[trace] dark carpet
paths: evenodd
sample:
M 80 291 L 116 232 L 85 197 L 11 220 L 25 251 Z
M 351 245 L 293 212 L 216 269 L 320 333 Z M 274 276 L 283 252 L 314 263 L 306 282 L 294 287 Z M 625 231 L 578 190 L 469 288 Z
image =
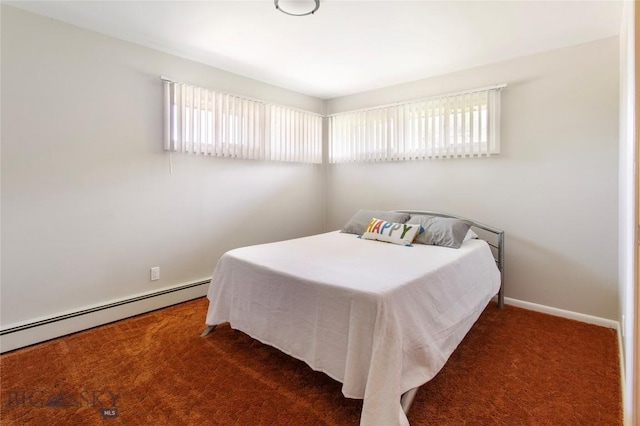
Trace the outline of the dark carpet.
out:
M 11 352 L 0 356 L 0 384 L 2 397 L 0 423 L 4 425 L 358 425 L 361 401 L 343 398 L 340 384 L 321 373 L 312 371 L 307 365 L 223 325 L 206 337 L 200 338 L 208 302 L 203 298 Z M 491 303 L 440 373 L 420 389 L 408 417 L 413 425 L 622 425 L 620 376 L 617 338 L 614 330 L 507 306 L 502 311 Z

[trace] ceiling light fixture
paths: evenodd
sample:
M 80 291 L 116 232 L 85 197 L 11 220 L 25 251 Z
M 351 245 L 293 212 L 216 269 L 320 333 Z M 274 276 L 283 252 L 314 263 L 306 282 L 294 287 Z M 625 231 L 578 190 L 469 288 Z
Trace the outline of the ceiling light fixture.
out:
M 275 7 L 280 11 L 288 15 L 295 16 L 303 16 L 313 14 L 319 9 L 320 4 L 320 0 L 274 0 Z

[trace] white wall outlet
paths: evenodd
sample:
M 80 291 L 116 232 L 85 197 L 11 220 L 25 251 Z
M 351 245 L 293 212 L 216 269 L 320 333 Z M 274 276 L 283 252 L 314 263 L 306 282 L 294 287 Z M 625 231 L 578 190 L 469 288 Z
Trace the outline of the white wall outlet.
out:
M 152 281 L 159 280 L 160 276 L 160 268 L 158 267 L 152 267 L 150 271 L 150 280 Z

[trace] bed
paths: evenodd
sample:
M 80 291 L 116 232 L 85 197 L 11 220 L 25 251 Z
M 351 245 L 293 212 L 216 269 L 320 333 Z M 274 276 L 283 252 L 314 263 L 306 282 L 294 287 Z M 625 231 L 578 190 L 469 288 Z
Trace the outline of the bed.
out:
M 231 326 L 308 364 L 312 369 L 323 372 L 341 383 L 344 397 L 363 399 L 360 425 L 408 425 L 406 414 L 418 388 L 436 375 L 494 296 L 503 304 L 503 231 L 465 219 L 480 238 L 467 239 L 456 249 L 432 245 L 414 244 L 410 247 L 359 238 L 355 234 L 336 231 L 290 240 L 235 249 L 224 254 L 216 265 L 207 295 L 210 302 L 203 337 L 219 324 L 228 322 Z M 425 216 L 441 218 L 462 219 L 456 216 L 420 211 L 393 211 L 413 217 Z

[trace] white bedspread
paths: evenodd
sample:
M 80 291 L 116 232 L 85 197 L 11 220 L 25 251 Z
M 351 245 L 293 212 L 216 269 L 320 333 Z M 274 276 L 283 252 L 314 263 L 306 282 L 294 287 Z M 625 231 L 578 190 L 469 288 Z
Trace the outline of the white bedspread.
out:
M 315 370 L 321 371 L 343 384 L 342 391 L 346 397 L 364 399 L 361 425 L 382 425 L 409 424 L 400 404 L 400 395 L 433 379 L 500 287 L 500 276 L 488 245 L 482 240 L 466 241 L 460 249 L 420 245 L 410 247 L 359 239 L 355 235 L 331 232 L 310 237 L 237 249 L 227 252 L 217 263 L 208 292 L 210 303 L 206 320 L 207 326 L 228 322 L 231 326 L 306 363 Z

